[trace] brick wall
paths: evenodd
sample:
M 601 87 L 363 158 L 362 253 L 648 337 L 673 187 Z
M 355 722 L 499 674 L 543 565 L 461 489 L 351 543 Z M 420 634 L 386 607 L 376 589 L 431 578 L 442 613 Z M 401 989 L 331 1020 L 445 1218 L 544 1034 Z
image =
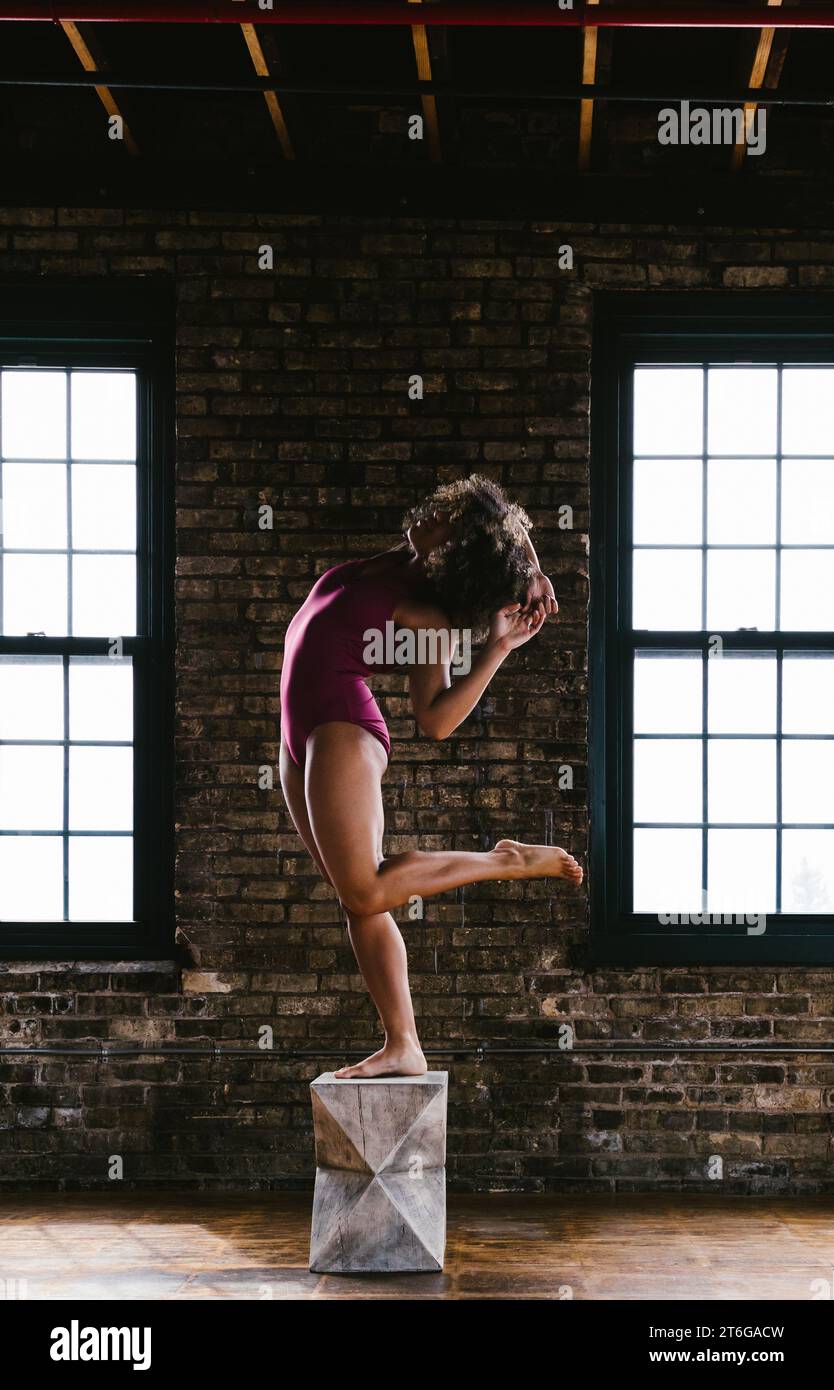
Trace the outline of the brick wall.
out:
M 315 576 L 328 565 L 390 544 L 404 508 L 436 482 L 476 468 L 503 480 L 533 515 L 537 548 L 560 596 L 560 622 L 509 661 L 459 735 L 441 745 L 418 738 L 400 678 L 385 678 L 384 705 L 396 746 L 385 788 L 390 848 L 484 847 L 501 835 L 553 839 L 584 855 L 586 832 L 586 656 L 589 400 L 593 291 L 598 288 L 834 288 L 834 240 L 829 233 L 430 220 L 367 221 L 318 217 L 41 208 L 0 210 L 0 277 L 172 275 L 178 290 L 178 683 L 177 728 L 178 920 L 194 947 L 193 959 L 121 964 L 0 962 L 0 1043 L 257 1043 L 259 1026 L 272 1025 L 276 1049 L 375 1045 L 374 1014 L 357 974 L 336 905 L 290 830 L 279 790 L 258 790 L 257 767 L 277 761 L 281 632 Z M 737 1192 L 830 1189 L 832 1066 L 810 1058 L 647 1055 L 569 1056 L 452 1061 L 450 1172 L 456 1186 L 490 1189 L 708 1188 L 707 1157 L 723 1155 L 726 1186 Z M 404 923 L 423 1044 L 555 1041 L 560 1022 L 573 1020 L 578 1040 L 821 1042 L 832 1033 L 834 970 L 752 968 L 581 970 L 587 901 L 541 883 L 485 885 L 430 901 L 424 923 Z M 312 1064 L 262 1055 L 252 1058 L 0 1058 L 0 1185 L 104 1186 L 109 1155 L 123 1154 L 128 1184 L 244 1188 L 304 1185 L 313 1171 L 307 1081 L 338 1062 L 331 1054 Z M 274 504 L 276 530 L 258 530 L 256 507 Z M 574 767 L 574 790 L 557 790 L 556 765 Z M 257 247 L 275 247 L 275 271 L 258 270 Z M 425 399 L 408 400 L 407 378 L 422 373 Z M 557 508 L 572 505 L 575 530 L 559 530 Z M 561 244 L 574 247 L 574 270 L 557 268 Z

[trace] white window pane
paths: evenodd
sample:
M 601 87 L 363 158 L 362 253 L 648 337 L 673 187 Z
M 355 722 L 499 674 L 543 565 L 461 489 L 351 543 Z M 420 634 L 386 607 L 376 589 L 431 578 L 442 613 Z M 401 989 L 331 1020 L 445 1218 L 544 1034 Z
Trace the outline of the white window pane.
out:
M 764 550 L 712 550 L 708 556 L 707 585 L 707 626 L 712 631 L 732 631 L 743 627 L 766 631 L 773 630 L 775 623 L 775 552 Z
M 782 853 L 782 910 L 786 912 L 807 913 L 834 913 L 834 831 L 787 830 L 783 832 Z
M 795 656 L 786 654 L 783 664 L 783 697 L 782 720 L 784 734 L 813 733 L 817 734 L 834 733 L 834 658 L 807 654 Z
M 708 463 L 708 539 L 711 544 L 737 544 L 776 543 L 776 460 L 711 459 Z
M 73 635 L 129 636 L 136 634 L 136 582 L 135 559 L 131 556 L 82 556 L 73 558 Z
M 834 459 L 822 460 L 789 460 L 782 461 L 782 541 L 787 544 L 834 544 Z
M 636 657 L 634 665 L 634 730 L 638 733 L 700 733 L 702 726 L 702 661 L 699 653 L 688 657 L 640 654 Z
M 128 741 L 133 739 L 133 673 L 131 660 L 94 657 L 71 658 L 69 672 L 69 726 L 71 740 L 107 740 Z
M 658 630 L 678 630 L 701 629 L 701 556 L 699 552 L 679 551 L 647 551 L 635 550 L 633 566 L 633 625 L 635 629 Z
M 71 836 L 69 843 L 69 918 L 73 921 L 131 921 L 133 917 L 133 845 L 130 836 L 105 837 L 87 836 Z
M 648 913 L 675 913 L 699 911 L 702 903 L 701 880 L 702 837 L 700 831 L 675 829 L 665 830 L 639 829 L 634 831 L 633 911 Z
M 102 747 L 71 747 L 69 755 L 69 830 L 131 830 L 133 823 L 133 751 L 129 748 L 106 746 Z
M 712 454 L 775 454 L 777 450 L 777 372 L 775 368 L 711 368 L 708 373 L 708 451 Z
M 0 740 L 29 739 L 58 739 L 63 737 L 63 683 L 61 658 L 46 657 L 0 656 Z
M 5 554 L 3 562 L 3 631 L 5 635 L 17 635 L 42 632 L 49 636 L 67 635 L 67 560 L 63 556 L 19 555 Z
M 696 368 L 637 368 L 634 373 L 634 427 L 633 450 L 635 454 L 674 455 L 701 454 L 703 447 L 703 372 Z
M 74 464 L 72 468 L 72 512 L 73 544 L 76 549 L 131 550 L 136 547 L 136 471 L 134 466 L 125 464 L 117 465 L 98 464 L 84 465 Z
M 787 740 L 782 743 L 782 797 L 783 819 L 789 823 L 814 823 L 823 822 L 834 825 L 834 742 L 815 740 Z
M 66 374 L 62 372 L 43 371 L 7 370 L 2 372 L 2 454 L 6 459 L 54 459 L 66 457 L 67 432 L 66 409 Z
M 723 655 L 711 657 L 708 662 L 708 712 L 709 730 L 713 733 L 774 733 L 776 729 L 776 708 L 777 664 L 774 658 L 755 655 L 738 656 L 725 651 Z
M 708 831 L 708 907 L 710 912 L 726 914 L 751 915 L 775 911 L 776 873 L 776 832 L 772 830 L 727 829 Z
M 781 624 L 782 630 L 834 631 L 834 551 L 787 551 L 782 554 Z
M 59 747 L 40 747 L 5 744 L 0 746 L 0 830 L 60 830 L 63 825 L 63 750 Z
M 699 822 L 702 818 L 702 754 L 700 740 L 636 739 L 634 745 L 634 821 L 639 822 Z
M 78 459 L 136 460 L 136 377 L 130 372 L 73 371 L 72 376 L 71 398 L 72 420 L 72 457 Z
M 784 453 L 834 455 L 834 368 L 784 368 L 783 375 L 782 416 L 782 448 Z
M 708 764 L 708 804 L 710 821 L 719 823 L 774 822 L 776 818 L 776 740 L 733 740 L 710 740 Z
M 700 544 L 702 537 L 702 464 L 700 460 L 657 460 L 637 459 L 634 463 L 634 542 L 638 544 L 653 543 L 667 544 L 688 543 Z
M 10 549 L 59 549 L 67 547 L 67 531 L 66 466 L 59 464 L 4 463 L 3 468 L 3 545 Z
M 63 917 L 63 850 L 61 837 L 21 836 L 0 836 L 0 921 L 60 921 Z

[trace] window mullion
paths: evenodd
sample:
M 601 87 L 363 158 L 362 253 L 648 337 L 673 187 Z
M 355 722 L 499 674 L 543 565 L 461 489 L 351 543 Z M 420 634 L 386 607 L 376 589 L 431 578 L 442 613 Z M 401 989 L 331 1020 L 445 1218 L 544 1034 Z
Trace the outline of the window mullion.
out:
M 69 803 L 70 781 L 69 756 L 69 713 L 69 655 L 65 655 L 62 662 L 63 692 L 63 792 L 62 839 L 63 903 L 63 920 L 69 922 Z
M 66 631 L 69 636 L 73 631 L 73 572 L 72 549 L 73 542 L 72 523 L 72 482 L 71 459 L 71 375 L 68 369 L 66 374 L 65 403 L 65 428 L 66 506 L 67 541 L 67 620 Z
M 783 363 L 777 366 L 776 431 L 776 512 L 775 521 L 776 525 L 775 582 L 775 629 L 781 631 L 782 544 L 782 420 L 783 394 Z
M 659 649 L 708 650 L 710 641 L 720 636 L 723 650 L 738 654 L 745 652 L 802 652 L 808 650 L 832 653 L 832 634 L 820 630 L 808 632 L 792 631 L 768 632 L 736 631 L 706 633 L 693 629 L 670 630 L 637 630 L 619 633 L 619 638 L 626 660 L 633 651 Z
M 784 655 L 781 650 L 776 653 L 776 910 L 778 914 L 782 909 L 783 799 L 782 763 L 783 743 L 782 731 L 783 721 L 783 671 Z
M 4 611 L 4 497 L 3 461 L 2 438 L 3 416 L 3 373 L 0 369 L 0 634 L 4 627 L 3 615 Z
M 705 361 L 702 365 L 702 447 L 701 464 L 702 468 L 701 567 L 701 624 L 703 632 L 707 632 L 708 600 L 708 530 L 709 496 L 708 441 L 709 378 L 708 365 Z M 702 905 L 706 909 L 708 901 L 709 874 L 708 840 L 709 802 L 708 676 L 709 649 L 706 644 L 702 649 L 702 728 L 701 733 L 702 779 L 701 877 Z
M 701 735 L 702 769 L 701 885 L 704 910 L 708 902 L 709 881 L 708 866 L 709 777 L 708 697 L 709 665 L 710 656 L 708 650 L 704 649 L 701 654 L 702 676 L 702 730 Z

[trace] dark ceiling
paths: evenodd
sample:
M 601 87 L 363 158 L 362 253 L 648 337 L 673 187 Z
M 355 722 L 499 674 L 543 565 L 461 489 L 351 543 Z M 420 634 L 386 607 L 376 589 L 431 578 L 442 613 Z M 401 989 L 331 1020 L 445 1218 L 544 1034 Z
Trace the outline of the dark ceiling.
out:
M 0 155 L 4 203 L 87 199 L 337 207 L 415 209 L 426 203 L 456 211 L 514 207 L 563 212 L 565 200 L 579 212 L 645 209 L 654 218 L 677 200 L 732 214 L 752 206 L 786 210 L 785 198 L 830 215 L 834 142 L 834 114 L 822 103 L 833 100 L 834 30 L 775 30 L 762 79 L 769 98 L 767 152 L 739 160 L 726 146 L 662 147 L 656 138 L 659 106 L 684 99 L 738 104 L 750 88 L 760 29 L 599 29 L 591 137 L 582 153 L 580 106 L 585 41 L 582 30 L 558 28 L 426 28 L 432 88 L 419 86 L 414 34 L 407 26 L 260 26 L 253 32 L 276 90 L 283 141 L 265 99 L 241 25 L 78 24 L 77 32 L 102 76 L 87 79 L 67 29 L 55 23 L 0 23 L 0 80 L 45 79 L 113 83 L 110 92 L 135 141 L 137 153 L 108 138 L 108 117 L 91 86 L 0 85 Z M 252 90 L 157 90 L 153 83 L 244 87 Z M 422 142 L 408 139 L 409 116 L 423 112 L 427 127 Z

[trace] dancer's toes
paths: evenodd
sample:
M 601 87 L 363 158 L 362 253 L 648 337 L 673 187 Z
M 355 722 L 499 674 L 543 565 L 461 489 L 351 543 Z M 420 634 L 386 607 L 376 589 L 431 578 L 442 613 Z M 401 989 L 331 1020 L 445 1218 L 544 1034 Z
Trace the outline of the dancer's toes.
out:
M 396 1047 L 386 1046 L 358 1064 L 342 1067 L 334 1073 L 335 1079 L 365 1079 L 383 1076 L 403 1076 L 422 1075 L 427 1072 L 427 1063 L 419 1045 Z
M 583 870 L 575 858 L 559 847 L 527 844 L 506 839 L 498 841 L 494 849 L 507 856 L 509 871 L 506 876 L 516 878 L 545 877 L 561 877 L 578 887 L 583 881 Z
M 562 863 L 562 869 L 561 876 L 573 883 L 577 885 L 581 884 L 583 877 L 583 871 L 580 865 L 576 859 L 565 851 L 560 851 L 564 856 Z

